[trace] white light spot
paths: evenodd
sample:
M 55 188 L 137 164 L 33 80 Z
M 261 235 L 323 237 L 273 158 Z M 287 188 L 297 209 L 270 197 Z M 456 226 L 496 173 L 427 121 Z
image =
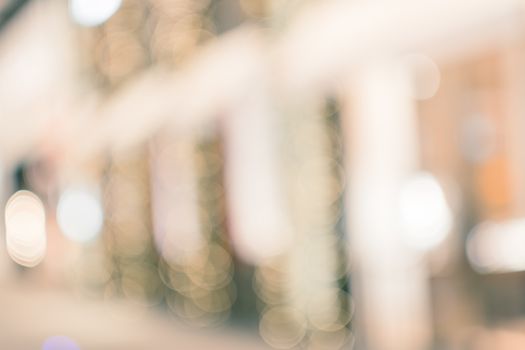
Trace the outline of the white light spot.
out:
M 511 220 L 499 223 L 490 222 L 482 224 L 475 228 L 470 234 L 467 241 L 467 257 L 472 267 L 481 273 L 497 273 L 506 272 L 525 271 L 525 219 Z
M 65 191 L 60 198 L 57 209 L 57 220 L 59 226 L 66 237 L 73 241 L 81 243 L 87 242 L 92 240 L 98 235 L 102 228 L 103 222 L 103 211 L 99 200 L 93 193 L 83 189 L 77 188 L 73 188 Z
M 452 224 L 452 216 L 444 195 L 442 190 L 438 182 L 432 175 L 425 173 L 419 173 L 409 180 L 401 189 L 399 200 L 400 219 L 404 236 L 408 244 L 418 249 L 425 250 L 431 249 L 441 243 L 448 233 Z
M 70 13 L 72 17 L 78 24 L 90 27 L 100 25 L 109 19 L 121 6 L 121 0 L 70 0 L 69 5 Z

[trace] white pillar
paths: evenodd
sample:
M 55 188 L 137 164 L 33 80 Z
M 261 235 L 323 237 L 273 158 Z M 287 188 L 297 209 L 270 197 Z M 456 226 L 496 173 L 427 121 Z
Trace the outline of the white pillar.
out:
M 232 240 L 238 254 L 245 260 L 255 263 L 260 263 L 265 260 L 286 252 L 292 242 L 291 230 L 288 218 L 282 184 L 279 179 L 277 137 L 275 132 L 276 110 L 272 109 L 264 92 L 255 91 L 249 93 L 244 100 L 238 102 L 224 122 L 225 152 L 225 179 L 228 207 L 230 213 Z
M 419 350 L 429 348 L 431 332 L 427 279 L 422 257 L 408 247 L 402 239 L 398 215 L 398 192 L 403 181 L 416 169 L 418 152 L 415 103 L 410 96 L 410 77 L 400 66 L 392 64 L 375 64 L 362 69 L 352 85 L 345 105 L 352 108 L 346 111 L 344 122 L 348 148 L 347 164 L 349 177 L 348 200 L 348 221 L 350 237 L 350 255 L 354 262 L 355 282 L 357 329 L 363 332 L 367 350 Z

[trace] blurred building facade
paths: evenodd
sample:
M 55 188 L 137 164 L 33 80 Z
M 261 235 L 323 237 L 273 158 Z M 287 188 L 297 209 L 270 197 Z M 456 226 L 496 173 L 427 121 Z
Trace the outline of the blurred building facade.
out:
M 232 334 L 231 346 L 242 348 L 408 350 L 439 349 L 521 349 L 524 345 L 525 197 L 524 110 L 524 4 L 519 0 L 446 2 L 436 0 L 383 2 L 244 0 L 108 0 L 0 1 L 0 75 L 5 78 L 0 90 L 0 156 L 5 204 L 5 246 L 1 268 L 6 303 L 28 303 L 18 314 L 0 318 L 11 334 L 0 334 L 0 344 L 17 348 L 38 343 L 46 349 L 124 348 L 126 327 L 137 332 L 136 349 L 152 338 L 161 349 L 177 346 L 172 334 L 188 332 L 188 345 L 213 347 L 197 340 L 201 335 Z M 100 314 L 111 313 L 122 325 L 114 335 L 95 327 L 96 315 L 67 327 L 54 319 L 46 299 L 56 308 L 93 306 Z M 50 325 L 36 327 L 24 344 L 22 326 L 38 309 L 47 314 Z M 218 337 L 217 347 L 230 342 Z M 40 289 L 36 299 L 28 290 Z

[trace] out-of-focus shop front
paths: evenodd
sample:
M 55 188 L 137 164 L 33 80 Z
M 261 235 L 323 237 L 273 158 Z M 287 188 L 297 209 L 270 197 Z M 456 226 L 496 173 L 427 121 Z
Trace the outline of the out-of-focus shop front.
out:
M 84 349 L 222 349 L 507 350 L 525 349 L 525 3 L 520 0 L 394 0 L 0 0 L 0 196 L 4 213 L 0 249 L 0 348 L 14 349 L 75 350 Z

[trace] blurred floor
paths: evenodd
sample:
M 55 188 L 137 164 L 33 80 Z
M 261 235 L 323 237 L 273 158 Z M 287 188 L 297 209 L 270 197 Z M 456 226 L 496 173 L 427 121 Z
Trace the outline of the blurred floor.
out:
M 269 349 L 255 334 L 251 335 L 240 330 L 234 330 L 226 327 L 215 330 L 199 331 L 188 327 L 164 313 L 148 310 L 125 301 L 103 302 L 83 299 L 55 291 L 26 288 L 22 286 L 3 288 L 0 294 L 0 308 L 2 312 L 0 319 L 0 342 L 2 349 L 22 350 L 42 348 L 45 340 L 53 336 L 66 336 L 76 342 L 80 349 L 102 350 L 107 349 L 117 350 L 172 349 L 225 349 L 252 350 Z

